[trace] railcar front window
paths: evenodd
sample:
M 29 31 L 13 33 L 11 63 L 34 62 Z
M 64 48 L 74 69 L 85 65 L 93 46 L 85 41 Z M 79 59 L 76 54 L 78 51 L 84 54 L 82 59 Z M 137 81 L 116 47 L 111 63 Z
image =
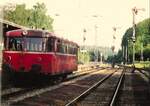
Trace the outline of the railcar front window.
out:
M 25 38 L 17 37 L 8 37 L 7 41 L 8 39 L 8 41 L 7 45 L 9 46 L 7 46 L 8 50 L 15 51 L 24 51 L 22 50 L 37 52 L 45 51 L 45 43 L 46 41 L 45 40 L 47 39 L 43 38 L 35 38 L 29 37 Z
M 45 51 L 45 40 L 44 42 L 45 38 L 26 38 L 26 49 L 27 51 L 31 51 L 38 52 Z

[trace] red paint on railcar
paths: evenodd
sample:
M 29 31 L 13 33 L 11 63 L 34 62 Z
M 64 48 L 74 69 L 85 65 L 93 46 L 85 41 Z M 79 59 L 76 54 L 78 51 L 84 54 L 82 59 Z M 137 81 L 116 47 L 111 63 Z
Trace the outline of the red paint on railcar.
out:
M 46 39 L 42 41 L 46 41 L 49 37 L 53 37 L 55 40 L 53 46 L 53 50 L 55 50 L 51 52 L 43 51 L 36 52 L 32 51 L 27 51 L 26 48 L 25 48 L 20 51 L 10 50 L 8 48 L 9 44 L 7 41 L 6 44 L 8 46 L 4 46 L 6 47 L 4 51 L 3 52 L 3 64 L 7 64 L 12 70 L 13 71 L 17 73 L 22 72 L 28 72 L 33 71 L 36 73 L 47 75 L 48 74 L 53 75 L 65 73 L 69 73 L 75 70 L 77 70 L 77 53 L 71 54 L 73 53 L 61 53 L 58 51 L 58 46 L 56 41 L 58 40 L 67 44 L 70 46 L 72 45 L 75 47 L 73 48 L 78 48 L 78 45 L 76 43 L 68 41 L 68 40 L 61 39 L 57 37 L 52 33 L 36 30 L 27 30 L 27 35 L 24 35 L 25 36 L 35 37 L 38 38 L 38 37 L 42 38 L 42 37 Z M 23 37 L 23 32 L 25 30 L 13 30 L 15 31 L 11 31 L 7 32 L 6 36 L 11 38 L 14 37 Z M 22 44 L 27 44 L 23 41 L 24 43 Z M 26 39 L 25 37 L 24 39 Z M 46 42 L 45 44 L 47 44 Z

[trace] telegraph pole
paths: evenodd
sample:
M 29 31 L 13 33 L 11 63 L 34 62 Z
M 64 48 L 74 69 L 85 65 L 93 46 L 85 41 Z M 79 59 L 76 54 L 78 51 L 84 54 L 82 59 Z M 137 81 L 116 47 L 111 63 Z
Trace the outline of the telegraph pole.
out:
M 124 65 L 124 45 L 122 45 L 122 61 Z
M 128 57 L 128 53 L 127 48 L 128 50 L 128 45 L 126 45 L 125 48 L 126 52 L 125 50 L 125 64 L 127 64 Z
M 114 34 L 113 35 L 113 44 L 112 49 L 113 55 L 112 66 L 114 69 L 115 62 L 114 55 L 115 45 L 116 33 L 117 28 L 115 27 L 113 27 Z
M 98 38 L 97 34 L 98 36 L 97 31 L 98 33 L 97 29 L 98 27 L 96 23 L 94 27 L 95 33 L 95 43 L 94 47 L 95 45 L 94 50 L 95 58 L 95 62 L 98 62 L 98 51 L 97 47 L 99 47 L 97 45 L 98 41 L 97 43 L 98 39 Z M 98 18 L 103 16 L 94 15 L 91 17 Z
M 103 61 L 103 55 L 101 51 L 100 56 L 100 62 L 102 65 Z
M 127 47 L 127 63 L 131 62 L 130 61 L 129 58 L 129 44 L 130 40 L 128 38 L 127 42 L 128 40 Z
M 120 29 L 120 27 L 113 27 L 114 34 L 113 35 L 113 44 L 112 48 L 113 56 L 113 64 L 112 62 L 113 66 L 113 68 L 115 63 L 114 56 L 115 44 L 116 37 L 116 33 L 117 29 Z
M 83 29 L 83 45 L 85 49 L 85 44 L 86 36 L 85 38 L 86 33 L 86 29 Z
M 84 63 L 86 62 L 85 58 L 86 52 L 85 48 L 86 50 L 85 44 L 86 36 L 85 38 L 86 33 L 86 29 L 83 29 L 83 59 Z
M 141 61 L 143 61 L 143 36 L 142 34 L 141 39 L 142 43 L 141 44 Z
M 95 30 L 95 51 L 94 49 L 95 53 L 95 62 L 98 62 L 98 57 L 97 44 L 97 27 L 98 29 L 97 25 L 94 26 Z

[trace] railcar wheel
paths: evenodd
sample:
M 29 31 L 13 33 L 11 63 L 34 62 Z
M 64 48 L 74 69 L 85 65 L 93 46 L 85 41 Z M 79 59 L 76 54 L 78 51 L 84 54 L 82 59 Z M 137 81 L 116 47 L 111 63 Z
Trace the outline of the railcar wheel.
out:
M 66 80 L 67 78 L 67 74 L 62 76 L 62 80 Z
M 13 84 L 12 83 L 12 78 L 13 74 L 11 69 L 6 65 L 2 65 L 2 74 L 1 72 L 2 76 L 1 75 L 2 79 L 2 88 L 6 86 L 9 85 Z M 5 86 L 3 86 L 4 84 Z

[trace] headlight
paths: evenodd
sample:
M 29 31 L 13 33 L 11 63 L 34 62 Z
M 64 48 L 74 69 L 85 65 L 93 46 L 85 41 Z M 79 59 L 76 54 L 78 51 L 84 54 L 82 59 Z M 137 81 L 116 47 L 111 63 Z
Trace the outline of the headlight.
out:
M 22 32 L 23 35 L 27 35 L 29 33 L 25 30 L 23 31 Z

